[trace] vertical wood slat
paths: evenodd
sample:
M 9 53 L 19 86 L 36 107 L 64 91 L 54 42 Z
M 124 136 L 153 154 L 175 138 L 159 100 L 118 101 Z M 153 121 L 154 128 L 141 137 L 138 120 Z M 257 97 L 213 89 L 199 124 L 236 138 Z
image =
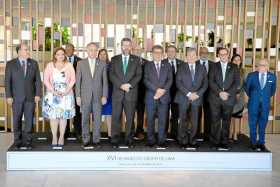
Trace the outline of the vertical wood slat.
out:
M 79 51 L 80 51 L 79 38 L 79 18 L 78 20 L 79 16 L 79 11 L 78 10 L 79 4 L 79 0 L 76 0 L 76 8 L 75 6 L 76 10 L 75 8 L 76 20 L 75 19 L 76 23 L 76 47 L 78 50 Z
M 235 25 L 234 27 L 235 23 L 235 0 L 232 0 L 232 13 L 231 28 L 231 43 L 230 54 L 231 58 L 233 55 L 233 51 L 234 37 L 234 33 Z
M 11 34 L 9 35 L 11 35 L 10 39 L 11 55 L 13 59 L 14 50 L 12 49 L 14 49 L 13 46 L 13 25 L 14 24 L 10 23 L 10 28 Z M 12 4 L 12 0 L 10 0 L 10 10 L 11 20 L 13 16 Z
M 188 0 L 183 1 L 185 2 L 184 11 L 184 32 L 186 36 L 187 34 L 186 35 L 187 32 L 187 12 L 188 8 L 187 4 L 188 6 L 187 2 Z M 186 49 L 185 42 L 186 44 L 185 40 L 183 46 L 184 46 L 183 51 L 183 59 L 184 61 L 184 57 L 186 53 Z M 207 1 L 209 0 L 204 0 Z
M 22 42 L 21 39 L 21 22 L 22 18 L 21 13 L 22 12 L 21 9 L 21 0 L 18 0 L 18 4 L 19 14 L 19 20 L 18 31 L 20 44 Z
M 280 1 L 278 1 L 277 12 L 277 22 L 276 31 L 279 31 L 277 32 L 276 33 L 276 49 L 275 64 L 276 68 L 275 69 L 276 80 L 278 80 L 278 74 L 279 68 L 278 70 L 279 53 L 279 47 L 280 29 Z M 276 93 L 274 97 L 273 98 L 273 114 L 274 118 L 273 119 L 273 133 L 275 132 L 276 134 L 276 120 L 275 115 L 276 117 L 278 107 L 277 106 L 277 95 L 278 89 L 276 85 Z
M 59 0 L 59 25 L 61 30 L 60 35 L 59 42 L 60 40 L 60 46 L 62 46 L 63 45 L 62 40 L 62 12 L 61 14 L 62 10 L 62 0 Z
M 90 33 L 91 37 L 91 41 L 93 41 L 93 16 L 94 18 L 93 14 L 94 10 L 93 5 L 94 5 L 93 1 L 90 1 L 91 13 L 90 19 L 91 25 L 91 35 Z
M 202 13 L 202 0 L 199 0 L 199 15 L 197 16 L 199 16 L 198 31 L 198 35 L 197 50 L 197 54 L 199 54 L 200 48 L 200 43 L 201 37 L 200 39 L 201 31 L 201 19 L 202 15 L 201 17 Z
M 257 32 L 258 18 L 257 14 L 258 10 L 258 0 L 255 0 L 255 11 L 254 24 L 254 28 L 253 43 L 253 66 L 252 64 L 253 71 L 255 71 L 256 61 L 256 42 Z
M 51 56 L 53 54 L 54 48 L 54 40 L 53 42 L 54 38 L 54 12 L 53 8 L 54 0 L 51 0 Z
M 153 10 L 153 26 L 157 25 L 156 24 L 156 0 L 153 1 L 154 6 L 152 7 L 154 7 Z M 155 36 L 154 38 L 155 34 L 153 31 L 153 37 L 152 35 L 153 39 L 153 46 L 155 43 Z
M 208 46 L 207 45 L 206 43 L 205 45 L 205 43 L 208 39 L 208 35 L 207 31 L 208 27 L 208 0 L 205 0 L 205 13 L 204 20 L 205 18 L 204 24 L 204 47 Z
M 70 2 L 70 18 L 69 16 L 70 22 L 70 41 L 73 45 L 73 31 L 72 33 L 73 25 L 73 0 L 70 0 L 69 4 Z
M 148 2 L 147 1 L 149 0 L 145 0 L 145 17 L 144 28 L 143 33 L 144 31 L 144 42 L 145 54 L 145 58 L 147 58 L 147 52 L 146 47 L 147 43 L 146 45 L 147 31 L 147 27 L 148 13 L 148 7 L 147 9 Z
M 196 0 L 193 0 L 193 3 L 192 10 L 193 8 L 192 13 L 192 46 L 196 45 L 195 44 L 195 4 Z
M 271 57 L 270 53 L 271 49 L 270 51 L 271 47 L 271 40 L 272 24 L 272 4 L 273 4 L 272 0 L 269 0 L 269 16 L 268 20 L 269 18 L 268 23 L 268 33 L 267 48 L 267 57 L 268 61 L 270 61 L 270 57 Z M 270 65 L 270 62 L 269 63 Z
M 265 28 L 266 24 L 266 14 L 267 4 L 266 2 L 268 1 L 264 0 L 263 3 L 264 1 L 263 14 L 263 21 L 262 26 L 263 24 L 262 33 L 262 43 L 261 54 L 261 58 L 264 58 L 265 42 L 265 37 L 266 29 L 265 31 L 266 26 Z
M 166 16 L 167 8 L 165 7 L 167 7 L 166 3 L 167 5 L 167 0 L 164 0 L 164 16 L 163 31 L 163 49 L 165 54 L 166 50 L 166 47 L 165 49 L 166 43 L 166 20 L 167 22 L 166 18 L 167 20 Z
M 101 26 L 102 22 L 102 16 L 101 12 L 102 8 L 102 0 L 99 0 L 99 46 L 101 46 L 102 42 L 102 30 Z M 105 47 L 104 45 L 103 47 Z
M 114 8 L 114 51 L 113 55 L 116 55 L 117 46 L 117 42 L 116 37 L 117 39 L 116 35 L 116 31 L 117 17 L 117 0 L 114 0 L 114 6 L 113 4 Z
M 29 30 L 30 42 L 29 46 L 30 50 L 30 55 L 32 59 L 33 56 L 32 52 L 33 50 L 33 45 L 32 30 L 32 10 L 33 12 L 32 3 L 33 3 L 32 0 L 30 0 L 29 3 Z
M 243 15 L 244 19 L 243 24 L 243 46 L 242 50 L 243 48 L 242 53 L 242 62 L 245 62 L 246 50 L 246 36 L 247 38 L 246 34 L 247 35 L 246 31 L 247 27 L 246 29 L 247 25 L 247 0 L 244 0 L 244 10 Z M 244 63 L 243 64 L 244 66 Z
M 224 17 L 223 22 L 223 30 L 222 34 L 223 32 L 223 38 L 222 36 L 223 40 L 225 46 L 226 44 L 226 40 L 225 42 L 226 36 L 226 22 L 227 18 L 226 13 L 226 4 L 227 0 L 224 0 L 224 8 L 223 6 L 224 10 L 223 17 Z
M 178 46 L 178 38 L 179 30 L 178 26 L 179 18 L 179 0 L 177 0 L 176 3 L 176 29 L 175 42 L 175 46 L 179 47 Z
M 104 47 L 107 49 L 108 48 L 107 43 L 107 39 L 108 31 L 107 33 L 108 26 L 107 13 L 106 15 L 107 11 L 104 11 L 104 21 L 105 19 L 104 24 L 104 34 L 105 32 L 104 41 Z M 104 10 L 107 5 L 107 0 L 103 0 L 104 4 L 103 3 L 104 7 L 102 10 Z
M 241 46 L 240 43 L 240 29 L 241 15 L 241 0 L 238 0 L 238 12 L 237 27 L 237 49 L 239 50 Z M 243 62 L 243 68 L 245 66 Z
M 215 26 L 214 35 L 214 44 L 215 58 L 217 54 L 216 53 L 216 49 L 217 45 L 216 47 L 217 35 L 217 26 L 218 12 L 218 2 L 219 4 L 218 0 L 215 0 L 215 19 L 214 28 Z

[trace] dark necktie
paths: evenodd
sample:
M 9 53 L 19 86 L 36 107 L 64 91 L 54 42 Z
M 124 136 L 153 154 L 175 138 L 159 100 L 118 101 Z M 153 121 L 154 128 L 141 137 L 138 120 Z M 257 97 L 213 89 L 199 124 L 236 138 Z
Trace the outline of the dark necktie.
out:
M 159 79 L 160 76 L 160 64 L 158 62 L 156 65 L 157 75 Z
M 189 69 L 191 70 L 192 82 L 194 82 L 195 73 L 194 69 L 194 65 L 190 65 L 191 68 Z
M 26 63 L 23 59 L 23 61 L 21 61 L 21 66 L 24 73 L 24 77 L 26 74 Z

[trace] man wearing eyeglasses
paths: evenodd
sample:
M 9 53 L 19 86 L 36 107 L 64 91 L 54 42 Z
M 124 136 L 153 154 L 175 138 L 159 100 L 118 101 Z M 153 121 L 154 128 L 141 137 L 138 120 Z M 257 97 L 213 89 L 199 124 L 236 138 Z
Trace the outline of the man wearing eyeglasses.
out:
M 265 131 L 268 120 L 270 108 L 270 98 L 275 94 L 276 88 L 276 77 L 274 73 L 269 72 L 269 65 L 267 59 L 261 59 L 257 66 L 257 70 L 248 74 L 245 85 L 245 91 L 249 98 L 248 103 L 248 117 L 250 132 L 251 149 L 254 151 L 259 150 L 264 151 L 268 151 L 265 145 Z M 257 128 L 259 137 L 257 142 Z

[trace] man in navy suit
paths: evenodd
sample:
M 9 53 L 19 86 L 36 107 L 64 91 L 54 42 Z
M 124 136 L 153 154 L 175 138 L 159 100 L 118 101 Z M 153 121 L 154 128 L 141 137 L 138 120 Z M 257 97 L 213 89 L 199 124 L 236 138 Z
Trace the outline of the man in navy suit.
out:
M 188 147 L 196 149 L 197 147 L 195 136 L 197 131 L 198 125 L 199 108 L 200 108 L 203 102 L 203 95 L 206 90 L 208 86 L 207 72 L 203 65 L 196 63 L 197 58 L 196 54 L 196 50 L 193 48 L 188 48 L 185 63 L 180 65 L 176 77 L 177 93 L 175 98 L 175 102 L 179 104 L 179 116 L 178 141 L 182 148 L 188 148 Z
M 5 92 L 8 104 L 12 105 L 13 115 L 13 119 L 14 141 L 16 148 L 20 149 L 22 148 L 27 149 L 31 149 L 32 137 L 33 119 L 34 115 L 35 103 L 39 102 L 41 94 L 41 81 L 39 68 L 37 62 L 29 57 L 29 50 L 27 44 L 21 44 L 16 47 L 18 57 L 7 62 L 5 72 Z M 22 121 L 23 113 L 25 121 L 24 130 L 22 130 Z
M 171 113 L 170 117 L 168 114 L 166 129 L 166 133 L 168 133 L 169 127 L 170 126 L 170 133 L 168 137 L 168 138 L 176 140 L 177 138 L 178 127 L 178 123 L 179 113 L 178 104 L 174 102 L 175 97 L 177 90 L 176 83 L 175 78 L 176 80 L 176 74 L 179 67 L 183 62 L 177 58 L 176 59 L 177 48 L 173 45 L 169 45 L 166 49 L 167 58 L 162 61 L 170 64 L 172 68 L 173 78 L 173 83 L 170 89 L 170 93 L 171 99 L 169 109 Z
M 270 109 L 270 98 L 275 94 L 276 88 L 276 76 L 272 73 L 268 71 L 269 67 L 268 60 L 262 58 L 258 64 L 257 71 L 249 73 L 246 80 L 245 87 L 245 91 L 249 98 L 248 103 L 248 113 L 250 133 L 251 147 L 254 151 L 258 149 L 262 151 L 267 151 L 267 148 L 265 146 L 265 131 L 268 120 L 269 113 Z M 257 142 L 257 126 L 258 128 L 259 139 Z
M 211 117 L 212 122 L 211 125 L 211 133 L 210 140 L 217 150 L 224 151 L 228 151 L 229 149 L 228 141 L 230 124 L 233 107 L 235 103 L 236 99 L 236 95 L 240 84 L 240 73 L 238 67 L 234 64 L 229 62 L 229 52 L 227 48 L 221 48 L 218 53 L 219 55 L 220 61 L 214 64 L 211 69 L 209 73 L 209 84 L 210 90 L 208 98 L 210 103 Z
M 153 61 L 149 62 L 145 65 L 144 76 L 144 83 L 146 87 L 146 97 L 145 101 L 146 105 L 148 122 L 147 137 L 148 142 L 147 145 L 151 147 L 154 146 L 155 142 L 154 132 L 155 130 L 155 117 L 158 116 L 158 146 L 161 148 L 166 148 L 165 139 L 166 134 L 165 129 L 167 121 L 168 110 L 170 101 L 170 90 L 172 83 L 173 79 L 172 74 L 172 68 L 170 64 L 162 61 L 163 52 L 163 48 L 159 45 L 155 45 L 152 49 Z

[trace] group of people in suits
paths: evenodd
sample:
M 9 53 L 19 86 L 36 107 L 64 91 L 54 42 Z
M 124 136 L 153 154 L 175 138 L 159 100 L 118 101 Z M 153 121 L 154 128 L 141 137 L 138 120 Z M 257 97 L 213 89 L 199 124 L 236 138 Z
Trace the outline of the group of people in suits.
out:
M 108 132 L 113 148 L 117 149 L 124 144 L 129 148 L 133 148 L 135 138 L 143 139 L 144 128 L 143 123 L 145 109 L 147 117 L 147 139 L 146 146 L 167 149 L 166 138 L 172 138 L 176 140 L 182 149 L 196 149 L 200 146 L 197 142 L 200 132 L 204 132 L 203 138 L 210 141 L 212 146 L 218 150 L 229 150 L 229 138 L 236 137 L 235 127 L 231 130 L 231 122 L 233 118 L 239 118 L 243 113 L 245 92 L 249 98 L 248 107 L 251 149 L 265 151 L 265 130 L 268 120 L 270 104 L 270 98 L 275 94 L 276 86 L 276 78 L 274 74 L 269 72 L 269 64 L 267 59 L 261 59 L 257 66 L 257 70 L 248 74 L 245 78 L 240 55 L 236 54 L 229 60 L 229 50 L 221 47 L 218 52 L 219 62 L 213 62 L 208 59 L 208 51 L 206 47 L 200 48 L 199 57 L 195 48 L 187 48 L 184 61 L 176 59 L 176 47 L 171 45 L 166 48 L 167 59 L 164 59 L 164 50 L 162 46 L 156 44 L 152 49 L 152 60 L 148 61 L 132 53 L 132 40 L 124 37 L 121 42 L 122 53 L 111 58 L 110 63 L 106 49 L 98 49 L 98 45 L 92 42 L 86 46 L 87 58 L 81 59 L 74 55 L 74 48 L 73 44 L 67 44 L 65 48 L 58 48 L 54 50 L 53 59 L 45 68 L 43 82 L 46 88 L 42 103 L 42 112 L 44 117 L 50 119 L 50 125 L 52 133 L 52 148 L 62 149 L 64 145 L 64 134 L 70 134 L 66 122 L 74 117 L 74 131 L 76 136 L 81 136 L 84 150 L 100 146 L 102 115 L 106 115 Z M 34 106 L 42 97 L 40 73 L 37 62 L 29 57 L 28 45 L 20 43 L 17 47 L 18 57 L 6 63 L 5 83 L 7 103 L 13 106 L 14 136 L 14 141 L 17 148 L 31 149 Z M 123 111 L 125 115 L 125 130 L 123 137 L 121 123 Z M 92 136 L 90 133 L 89 118 L 92 112 L 93 128 Z M 22 119 L 23 113 L 25 118 L 25 127 L 22 131 Z M 134 119 L 137 111 L 137 125 L 134 124 Z M 203 119 L 204 129 L 202 130 L 200 124 Z M 156 133 L 156 120 L 158 125 Z M 257 141 L 257 128 L 259 137 Z

